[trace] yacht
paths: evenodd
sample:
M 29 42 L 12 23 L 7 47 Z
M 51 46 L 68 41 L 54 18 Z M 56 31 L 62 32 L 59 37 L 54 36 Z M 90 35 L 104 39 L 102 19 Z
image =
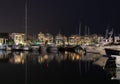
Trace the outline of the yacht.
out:
M 48 45 L 46 50 L 48 51 L 46 52 L 58 52 L 58 47 L 53 43 Z
M 32 49 L 30 45 L 24 45 L 23 48 L 24 51 L 31 51 Z

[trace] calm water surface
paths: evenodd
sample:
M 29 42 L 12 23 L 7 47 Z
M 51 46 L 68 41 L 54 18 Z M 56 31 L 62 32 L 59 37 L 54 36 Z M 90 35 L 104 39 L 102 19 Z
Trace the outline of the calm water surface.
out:
M 92 64 L 92 61 L 82 61 L 81 58 L 83 57 L 78 54 L 69 52 L 50 53 L 40 53 L 36 51 L 34 52 L 13 52 L 9 51 L 5 52 L 6 51 L 0 51 L 0 82 L 2 82 L 4 84 L 9 83 L 16 84 L 20 83 L 21 84 L 40 84 L 41 82 L 44 83 L 51 83 L 55 82 L 57 83 L 61 83 L 76 82 L 80 83 L 83 80 L 111 80 L 111 76 L 112 78 L 115 74 L 115 70 L 113 69 L 111 70 L 110 68 L 104 69 L 98 66 Z

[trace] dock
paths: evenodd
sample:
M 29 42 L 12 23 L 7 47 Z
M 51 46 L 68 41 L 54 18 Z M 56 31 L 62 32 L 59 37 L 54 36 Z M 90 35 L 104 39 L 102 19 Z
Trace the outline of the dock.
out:
M 81 57 L 81 60 L 84 61 L 95 61 L 99 59 L 99 58 L 103 56 L 99 54 L 97 54 L 93 53 L 95 54 L 91 53 L 87 53 L 86 55 Z
M 108 59 L 109 58 L 102 55 L 98 54 L 87 53 L 87 55 L 82 57 L 81 60 L 84 61 L 93 61 L 93 63 L 91 64 L 97 65 L 104 68 L 107 62 Z
M 104 68 L 108 59 L 108 57 L 101 57 L 96 61 L 92 63 L 96 65 L 97 65 Z

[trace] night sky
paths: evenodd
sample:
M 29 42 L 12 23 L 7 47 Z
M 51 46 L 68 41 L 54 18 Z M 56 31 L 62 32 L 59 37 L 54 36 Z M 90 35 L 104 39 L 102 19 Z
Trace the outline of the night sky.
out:
M 111 29 L 113 28 L 116 34 L 120 33 L 120 0 L 28 0 L 28 33 L 31 34 L 36 34 L 39 32 L 45 32 L 43 33 L 49 32 L 53 34 L 56 34 L 60 32 L 65 35 L 78 34 L 79 25 L 81 22 L 82 26 L 82 34 L 84 34 L 85 26 L 85 25 L 89 26 L 91 35 L 92 34 L 96 33 L 99 34 L 105 34 L 105 30 L 109 24 L 109 29 Z M 0 0 L 0 32 L 24 32 L 25 30 L 25 26 L 24 28 L 25 22 L 25 0 Z

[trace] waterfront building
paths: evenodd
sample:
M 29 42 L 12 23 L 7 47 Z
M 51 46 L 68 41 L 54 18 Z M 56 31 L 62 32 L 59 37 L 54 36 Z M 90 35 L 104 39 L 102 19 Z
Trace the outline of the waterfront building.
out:
M 81 38 L 81 40 L 82 44 L 89 45 L 94 45 L 100 43 L 103 39 L 105 37 L 101 36 L 97 35 L 98 34 L 92 34 L 94 35 L 87 36 L 87 35 Z
M 48 33 L 46 33 L 45 36 L 45 44 L 48 43 L 46 44 L 50 44 L 54 42 L 54 38 L 52 34 Z
M 105 38 L 103 36 L 98 36 L 98 43 L 99 43 Z
M 12 32 L 11 37 L 16 45 L 20 44 L 24 44 L 25 42 L 25 34 L 21 33 L 13 33 Z
M 41 31 L 38 35 L 38 40 L 40 43 L 41 44 L 45 44 L 45 36 Z
M 5 46 L 8 42 L 9 37 L 9 33 L 0 33 L 0 50 L 3 49 L 1 50 L 5 49 Z
M 116 44 L 120 44 L 120 36 L 114 36 L 114 43 Z
M 64 37 L 60 34 L 59 34 L 55 36 L 55 42 L 57 46 L 61 46 L 64 45 Z
M 65 45 L 68 45 L 68 38 L 65 36 L 63 36 L 63 40 Z
M 41 32 L 38 34 L 38 40 L 40 43 L 41 44 L 49 44 L 53 43 L 53 41 L 54 39 L 52 34 L 48 33 L 45 34 Z
M 9 37 L 9 33 L 0 33 L 0 44 L 3 45 L 1 44 L 6 44 L 8 41 Z
M 72 34 L 72 36 L 68 37 L 68 44 L 71 45 L 75 45 L 75 38 Z
M 72 36 L 68 37 L 68 44 L 71 45 L 80 45 L 80 36 L 78 35 L 70 35 Z

